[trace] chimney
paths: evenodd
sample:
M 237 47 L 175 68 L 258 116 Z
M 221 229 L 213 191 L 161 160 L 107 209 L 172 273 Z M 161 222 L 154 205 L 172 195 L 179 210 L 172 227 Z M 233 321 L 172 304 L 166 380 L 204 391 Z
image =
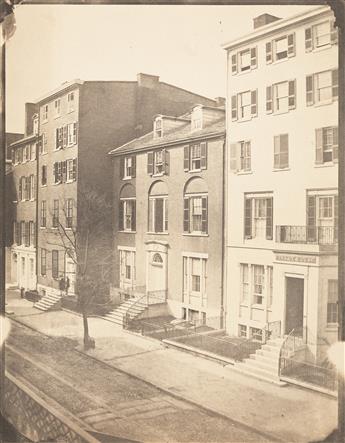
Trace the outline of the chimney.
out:
M 39 108 L 37 107 L 39 106 L 34 103 L 25 103 L 25 135 L 31 135 L 33 132 L 33 121 L 32 119 L 33 115 L 37 113 Z
M 159 76 L 156 76 L 142 73 L 138 73 L 137 76 L 137 82 L 139 87 L 154 88 L 159 82 Z
M 267 13 L 266 13 L 259 15 L 260 16 L 254 18 L 253 21 L 254 29 L 264 26 L 281 19 L 282 18 L 277 17 Z
M 216 103 L 215 107 L 225 107 L 226 101 L 227 100 L 223 97 L 215 97 L 215 99 L 214 99 Z

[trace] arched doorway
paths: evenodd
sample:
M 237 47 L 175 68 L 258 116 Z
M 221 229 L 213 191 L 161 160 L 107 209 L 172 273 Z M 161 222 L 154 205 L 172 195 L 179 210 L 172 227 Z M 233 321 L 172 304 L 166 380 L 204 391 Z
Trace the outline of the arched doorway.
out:
M 147 243 L 147 278 L 146 276 L 147 284 L 147 290 L 152 296 L 157 298 L 157 300 L 166 300 L 167 283 L 167 269 L 168 271 L 167 262 L 168 257 L 167 253 L 168 247 L 167 243 L 154 241 Z

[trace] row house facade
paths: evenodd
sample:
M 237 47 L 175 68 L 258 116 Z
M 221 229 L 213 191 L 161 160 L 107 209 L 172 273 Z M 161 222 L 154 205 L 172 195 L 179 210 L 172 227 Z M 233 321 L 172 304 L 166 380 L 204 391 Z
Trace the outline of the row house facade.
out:
M 225 106 L 214 107 L 199 105 L 194 106 L 192 111 L 177 118 L 159 114 L 153 120 L 153 131 L 110 152 L 114 160 L 114 180 L 113 187 L 114 209 L 114 260 L 113 291 L 119 293 L 134 292 L 138 294 L 148 294 L 166 303 L 169 313 L 177 318 L 207 323 L 211 321 L 219 327 L 222 323 L 223 311 L 222 291 L 223 221 L 223 161 L 225 137 Z M 219 99 L 219 105 L 225 104 Z
M 267 330 L 279 330 L 280 336 L 293 333 L 302 338 L 314 355 L 321 357 L 326 346 L 337 339 L 337 269 L 338 161 L 338 74 L 337 57 L 338 47 L 333 15 L 329 8 L 322 7 L 285 19 L 263 15 L 252 33 L 226 45 L 228 70 L 227 103 L 227 166 L 228 176 L 226 192 L 226 252 L 227 274 L 226 296 L 227 304 L 227 329 L 230 334 L 250 338 L 262 339 Z
M 34 220 L 37 229 L 36 268 L 35 282 L 30 283 L 30 289 L 37 284 L 37 290 L 41 295 L 52 294 L 58 297 L 68 286 L 68 294 L 72 295 L 76 293 L 78 252 L 73 243 L 76 234 L 91 221 L 79 216 L 81 209 L 82 200 L 89 189 L 102 196 L 109 202 L 111 197 L 112 166 L 107 156 L 108 148 L 111 144 L 120 145 L 149 130 L 153 115 L 159 112 L 167 112 L 178 115 L 186 111 L 196 100 L 208 105 L 214 104 L 213 100 L 160 81 L 158 76 L 138 74 L 136 81 L 89 81 L 77 80 L 63 83 L 60 87 L 37 100 L 37 131 L 40 141 L 35 162 L 34 172 L 29 171 L 29 163 L 19 158 L 18 171 L 24 177 L 16 186 L 20 195 L 27 201 L 27 193 L 36 185 L 37 192 L 32 204 L 34 213 L 38 216 Z M 110 245 L 113 221 L 109 220 L 105 229 Z M 13 151 L 15 165 L 20 152 L 15 144 Z M 26 227 L 21 235 L 26 243 Z M 23 172 L 19 168 L 26 168 Z

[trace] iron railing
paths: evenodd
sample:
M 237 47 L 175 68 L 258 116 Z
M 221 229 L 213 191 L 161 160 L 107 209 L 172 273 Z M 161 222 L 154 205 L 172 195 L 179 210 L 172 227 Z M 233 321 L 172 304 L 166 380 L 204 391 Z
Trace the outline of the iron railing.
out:
M 283 243 L 311 244 L 328 245 L 333 245 L 338 243 L 338 228 L 334 226 L 303 226 L 281 225 L 277 225 L 276 228 L 276 242 Z
M 268 322 L 265 328 L 264 327 L 263 341 L 266 343 L 268 340 L 277 338 L 281 337 L 281 322 L 282 321 L 278 320 L 276 321 Z

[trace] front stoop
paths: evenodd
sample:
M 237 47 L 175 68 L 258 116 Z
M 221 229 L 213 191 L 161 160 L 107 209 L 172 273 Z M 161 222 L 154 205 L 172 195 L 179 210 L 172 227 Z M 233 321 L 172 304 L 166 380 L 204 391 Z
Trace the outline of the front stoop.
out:
M 280 386 L 285 386 L 287 383 L 280 381 L 279 372 L 279 366 L 280 352 L 284 339 L 277 338 L 270 340 L 253 354 L 252 354 L 242 362 L 237 362 L 230 368 L 242 374 L 248 375 Z
M 147 304 L 143 302 L 139 302 L 137 298 L 131 298 L 119 305 L 118 307 L 102 317 L 102 318 L 123 327 L 123 319 L 130 309 L 129 317 L 131 320 L 135 318 L 141 314 L 147 308 Z
M 46 295 L 40 300 L 33 305 L 36 308 L 42 311 L 46 311 L 50 310 L 59 309 L 61 306 L 61 300 L 62 296 L 61 295 L 49 294 L 49 293 Z

